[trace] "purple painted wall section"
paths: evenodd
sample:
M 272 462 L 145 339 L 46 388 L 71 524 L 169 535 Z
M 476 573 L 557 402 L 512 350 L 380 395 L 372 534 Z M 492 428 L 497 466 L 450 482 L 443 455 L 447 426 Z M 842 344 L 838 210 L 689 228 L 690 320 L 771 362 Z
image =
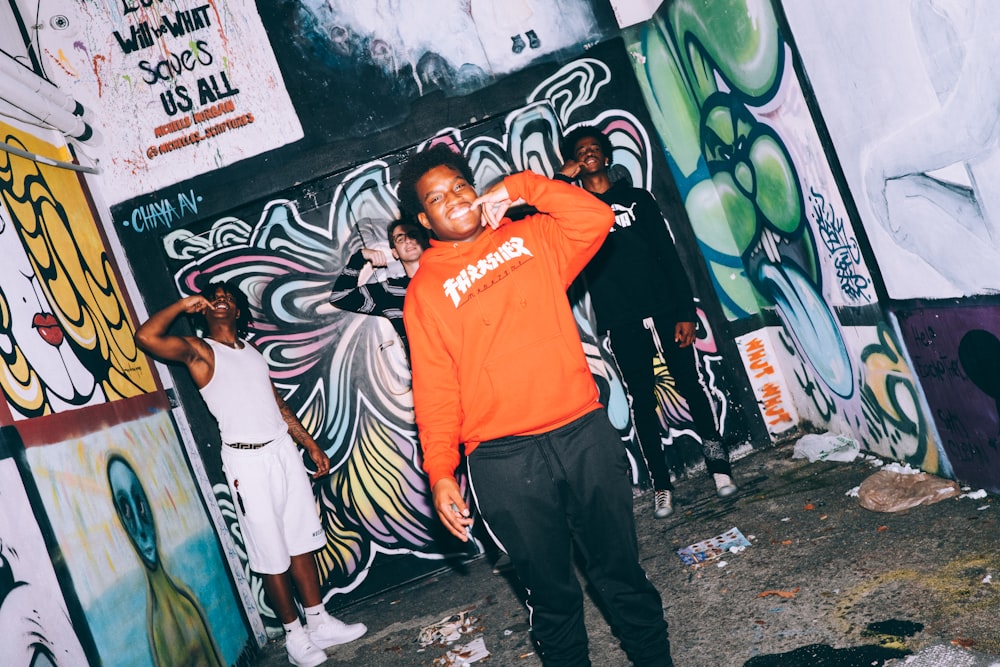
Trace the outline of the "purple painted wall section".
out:
M 996 492 L 1000 491 L 1000 365 L 1000 306 L 967 306 L 954 308 L 926 308 L 897 312 L 901 333 L 912 360 L 912 367 L 921 384 L 944 449 L 951 463 L 955 478 L 962 483 Z

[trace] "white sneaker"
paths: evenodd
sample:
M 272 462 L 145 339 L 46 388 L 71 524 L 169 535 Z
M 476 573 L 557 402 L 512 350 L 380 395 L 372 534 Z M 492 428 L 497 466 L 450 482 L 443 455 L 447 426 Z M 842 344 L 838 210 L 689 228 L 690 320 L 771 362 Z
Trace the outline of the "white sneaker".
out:
M 717 495 L 720 497 L 727 497 L 737 492 L 738 488 L 734 483 L 730 476 L 725 474 L 715 473 L 713 476 L 717 491 Z
M 672 502 L 672 490 L 656 490 L 654 493 L 654 517 L 660 519 L 670 516 L 674 510 Z
M 310 640 L 309 632 L 303 631 L 286 634 L 286 648 L 289 662 L 297 667 L 316 667 L 327 661 L 327 655 Z
M 342 644 L 358 639 L 367 632 L 367 626 L 362 623 L 347 624 L 331 616 L 327 615 L 326 621 L 316 627 L 308 629 L 309 636 L 313 644 L 321 649 L 325 649 L 335 645 Z

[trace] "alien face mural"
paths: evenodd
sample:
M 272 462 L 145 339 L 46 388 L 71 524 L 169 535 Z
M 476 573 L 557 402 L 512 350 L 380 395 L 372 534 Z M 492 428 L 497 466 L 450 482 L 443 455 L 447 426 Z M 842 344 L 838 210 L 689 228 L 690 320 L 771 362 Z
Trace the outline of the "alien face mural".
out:
M 151 506 L 144 490 L 133 468 L 121 456 L 111 455 L 107 471 L 109 485 L 114 505 L 119 519 L 137 553 L 145 566 L 149 569 L 155 569 L 158 564 L 158 558 L 156 540 L 156 528 Z
M 151 505 L 140 480 L 131 464 L 121 454 L 113 453 L 109 456 L 107 475 L 110 492 L 118 518 L 137 554 L 145 567 L 147 596 L 147 630 L 150 649 L 156 665 L 221 665 L 226 664 L 218 652 L 199 602 L 187 588 L 173 579 L 161 565 L 158 552 L 156 526 Z

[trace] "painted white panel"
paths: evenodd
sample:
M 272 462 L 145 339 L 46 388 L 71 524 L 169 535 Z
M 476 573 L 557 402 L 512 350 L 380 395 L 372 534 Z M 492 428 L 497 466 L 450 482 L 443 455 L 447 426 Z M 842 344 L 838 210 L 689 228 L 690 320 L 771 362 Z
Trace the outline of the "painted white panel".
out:
M 302 130 L 286 90 L 261 21 L 252 3 L 181 0 L 169 3 L 144 0 L 92 3 L 43 0 L 34 16 L 35 3 L 22 9 L 24 23 L 34 27 L 30 36 L 42 62 L 45 76 L 82 104 L 102 139 L 81 144 L 82 162 L 97 161 L 103 173 L 92 181 L 110 205 L 155 190 L 301 139 Z
M 1000 3 L 984 0 L 813 0 L 782 3 L 797 45 L 891 297 L 899 298 L 944 297 L 995 292 L 1000 278 L 1000 166 L 1000 125 L 996 121 L 1000 107 L 1000 44 L 995 35 L 1000 27 Z

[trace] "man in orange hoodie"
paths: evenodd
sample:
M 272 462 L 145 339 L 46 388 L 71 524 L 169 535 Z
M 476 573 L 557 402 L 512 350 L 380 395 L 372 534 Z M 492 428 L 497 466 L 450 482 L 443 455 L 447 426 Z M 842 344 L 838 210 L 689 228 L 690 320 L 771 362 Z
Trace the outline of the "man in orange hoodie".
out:
M 672 666 L 661 598 L 640 567 L 625 452 L 600 403 L 566 294 L 569 285 L 602 244 L 614 220 L 611 209 L 584 190 L 528 172 L 510 175 L 477 198 L 469 162 L 446 146 L 438 145 L 412 156 L 403 167 L 399 189 L 402 205 L 435 235 L 410 284 L 404 306 L 404 320 L 410 344 L 416 419 L 436 510 L 448 531 L 463 540 L 473 520 L 454 476 L 464 446 L 469 483 L 479 511 L 490 533 L 510 556 L 518 577 L 528 592 L 530 620 L 539 654 L 547 667 L 590 665 L 581 591 L 570 554 L 575 545 L 587 563 L 587 576 L 598 592 L 627 655 L 636 666 Z M 504 216 L 509 207 L 527 203 L 539 212 L 515 222 Z

